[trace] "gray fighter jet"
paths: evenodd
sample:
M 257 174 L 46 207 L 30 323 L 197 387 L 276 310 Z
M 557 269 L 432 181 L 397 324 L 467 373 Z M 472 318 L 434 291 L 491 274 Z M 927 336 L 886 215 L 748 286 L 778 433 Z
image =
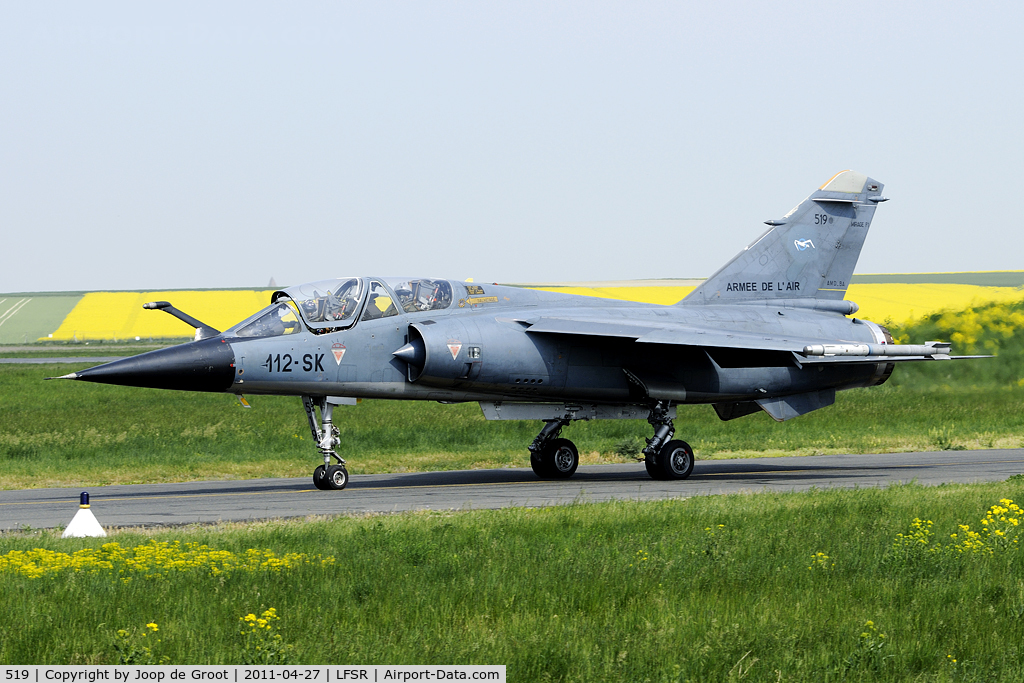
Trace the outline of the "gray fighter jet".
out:
M 142 387 L 233 393 L 246 405 L 243 394 L 299 395 L 324 464 L 315 469 L 312 481 L 320 489 L 343 489 L 349 480 L 344 461 L 334 450 L 342 438 L 332 419 L 334 406 L 355 404 L 361 398 L 427 400 L 449 403 L 477 401 L 488 420 L 543 420 L 543 428 L 528 448 L 534 473 L 543 478 L 568 478 L 578 469 L 578 448 L 559 434 L 572 420 L 645 418 L 654 430 L 643 451 L 646 470 L 655 479 L 683 479 L 690 475 L 695 460 L 689 444 L 672 438 L 678 404 L 710 404 L 723 421 L 763 411 L 780 422 L 833 404 L 837 390 L 880 385 L 888 379 L 898 361 L 951 359 L 949 343 L 898 345 L 882 325 L 851 317 L 859 306 L 843 299 L 877 205 L 884 201 L 881 183 L 854 171 L 842 171 L 784 216 L 767 222 L 769 229 L 679 303 L 667 307 L 436 278 L 348 277 L 294 286 L 274 292 L 270 306 L 221 333 L 161 301 L 144 307 L 165 310 L 197 328 L 195 341 L 65 375 L 69 379 Z

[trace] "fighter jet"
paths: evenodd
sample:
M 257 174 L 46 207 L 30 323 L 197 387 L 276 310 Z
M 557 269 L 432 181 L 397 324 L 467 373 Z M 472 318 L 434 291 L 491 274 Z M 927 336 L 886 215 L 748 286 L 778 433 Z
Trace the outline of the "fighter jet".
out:
M 313 483 L 319 489 L 343 489 L 350 479 L 344 461 L 335 451 L 342 437 L 333 421 L 333 408 L 366 399 L 428 400 L 443 403 L 478 402 L 487 420 L 542 420 L 544 426 L 528 448 L 533 471 L 541 478 L 571 478 L 580 463 L 577 447 L 559 433 L 574 420 L 645 419 L 654 431 L 642 453 L 647 472 L 655 479 L 686 479 L 694 467 L 694 454 L 687 442 L 673 438 L 677 406 L 709 403 L 723 421 L 762 411 L 781 422 L 833 404 L 838 390 L 882 385 L 900 361 L 951 360 L 949 343 L 896 344 L 884 326 L 853 317 L 859 306 L 844 298 L 877 205 L 885 201 L 882 183 L 849 169 L 838 173 L 782 218 L 766 221 L 767 231 L 674 306 L 644 304 L 437 278 L 393 277 L 345 277 L 294 286 L 274 292 L 269 306 L 221 333 L 161 301 L 144 305 L 171 313 L 196 328 L 195 341 L 104 364 L 62 378 L 140 387 L 233 393 L 246 405 L 245 394 L 299 395 L 323 463 L 314 470 Z

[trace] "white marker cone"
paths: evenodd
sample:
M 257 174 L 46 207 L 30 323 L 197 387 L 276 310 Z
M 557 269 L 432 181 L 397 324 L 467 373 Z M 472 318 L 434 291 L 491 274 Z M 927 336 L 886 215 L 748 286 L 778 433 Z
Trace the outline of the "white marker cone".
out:
M 105 532 L 90 509 L 89 496 L 87 492 L 80 493 L 80 508 L 67 527 L 62 535 L 62 538 L 77 537 L 107 537 Z

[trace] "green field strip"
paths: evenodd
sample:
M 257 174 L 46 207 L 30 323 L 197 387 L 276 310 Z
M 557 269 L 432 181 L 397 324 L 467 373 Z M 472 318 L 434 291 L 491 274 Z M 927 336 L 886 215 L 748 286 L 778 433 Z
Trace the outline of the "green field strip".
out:
M 114 289 L 90 290 L 51 291 L 39 292 L 28 291 L 20 292 L 0 293 L 0 298 L 9 297 L 81 296 L 88 293 L 97 292 L 122 293 L 141 293 L 175 291 L 203 292 L 212 291 L 276 291 L 288 287 L 289 285 L 276 287 L 264 286 L 250 287 L 200 287 L 129 289 L 122 290 Z
M 851 279 L 851 284 L 958 284 L 997 287 L 1024 287 L 1024 271 L 983 271 L 981 272 L 922 273 L 866 274 L 854 274 Z
M 81 295 L 0 295 L 0 344 L 14 344 L 31 343 L 53 332 L 81 299 Z
M 82 297 L 87 291 L 20 291 L 22 292 L 14 292 L 0 293 L 0 299 L 5 298 L 16 297 L 20 298 L 27 297 L 49 297 L 72 296 Z

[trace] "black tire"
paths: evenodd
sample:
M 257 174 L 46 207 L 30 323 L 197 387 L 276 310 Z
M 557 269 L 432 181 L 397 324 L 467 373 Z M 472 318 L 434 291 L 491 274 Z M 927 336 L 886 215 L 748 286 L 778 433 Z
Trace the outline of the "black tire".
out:
M 349 479 L 349 475 L 344 465 L 333 465 L 326 469 L 326 476 L 324 479 L 327 489 L 332 490 L 339 490 L 343 489 L 347 486 Z
M 661 476 L 657 478 L 669 480 L 682 480 L 690 476 L 694 465 L 694 457 L 692 449 L 686 442 L 679 440 L 672 440 L 665 444 L 658 452 L 655 465 Z
M 657 453 L 645 456 L 645 467 L 648 474 L 655 480 L 662 480 L 666 478 L 661 471 L 657 463 Z
M 313 483 L 316 488 L 322 490 L 327 490 L 328 488 L 326 481 L 326 470 L 325 466 L 321 465 L 314 470 L 313 477 Z
M 571 477 L 577 470 L 579 463 L 579 457 L 577 448 L 570 440 L 561 438 L 550 441 L 542 452 L 542 459 L 548 473 L 548 477 L 558 479 L 566 479 Z
M 543 458 L 540 454 L 531 452 L 530 460 L 531 466 L 536 476 L 542 479 L 550 478 L 550 473 L 544 462 Z

